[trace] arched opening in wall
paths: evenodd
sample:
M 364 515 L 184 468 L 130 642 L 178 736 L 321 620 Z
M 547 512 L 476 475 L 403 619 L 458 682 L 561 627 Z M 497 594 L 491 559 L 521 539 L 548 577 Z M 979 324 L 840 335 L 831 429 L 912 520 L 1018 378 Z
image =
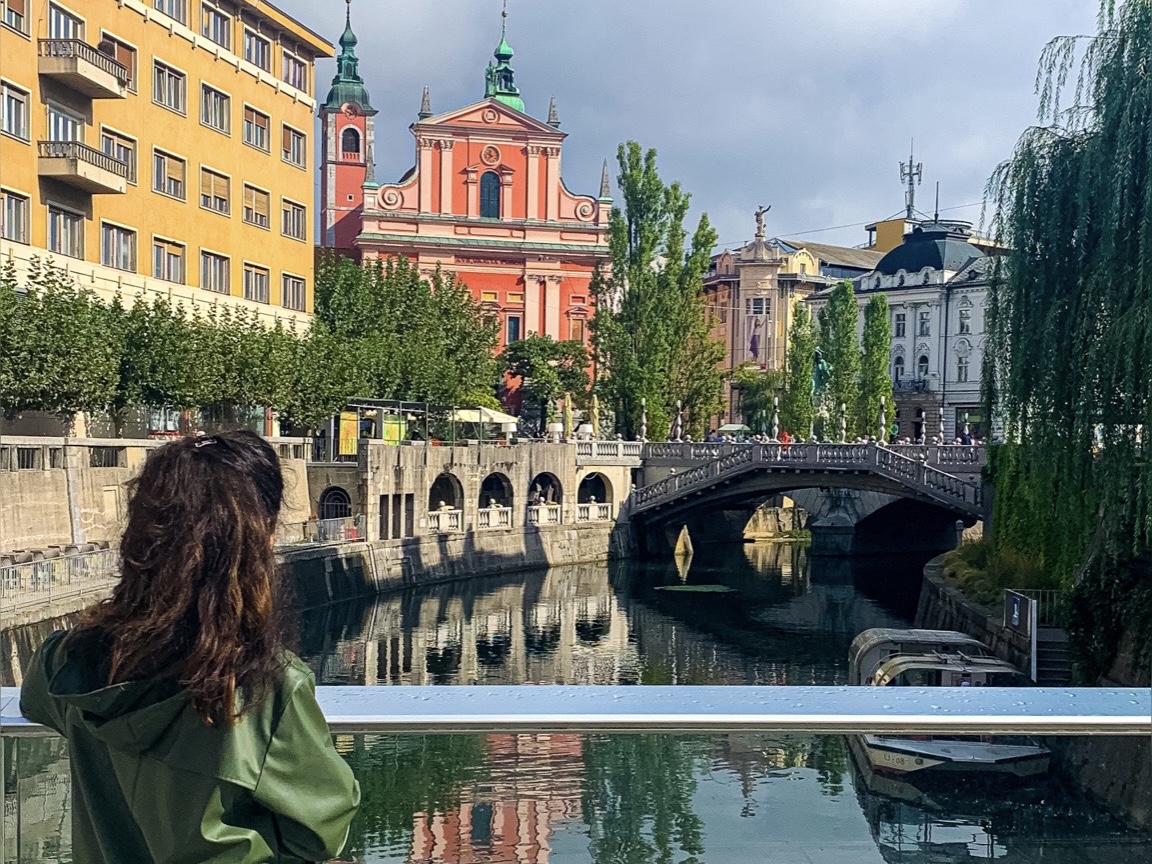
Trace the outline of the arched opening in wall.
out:
M 905 360 L 903 356 L 898 356 L 894 359 L 893 366 L 893 375 L 894 381 L 899 382 L 903 377 L 905 373 Z
M 341 133 L 341 151 L 344 156 L 356 156 L 360 154 L 361 150 L 361 139 L 359 131 L 353 127 L 348 127 Z
M 499 175 L 493 171 L 488 171 L 483 174 L 480 181 L 480 218 L 486 218 L 497 219 L 501 218 L 501 183 Z
M 929 371 L 929 359 L 927 355 L 921 355 L 917 362 L 917 371 L 919 379 L 923 379 L 927 378 Z
M 513 492 L 512 485 L 507 476 L 501 473 L 494 473 L 486 477 L 482 484 L 479 499 L 479 505 L 480 509 L 496 507 L 510 509 L 513 505 Z
M 428 502 L 428 508 L 430 512 L 435 512 L 453 510 L 463 510 L 464 499 L 463 488 L 459 480 L 453 475 L 449 473 L 443 473 L 435 480 L 430 490 Z
M 584 478 L 581 482 L 578 491 L 578 504 L 612 503 L 612 488 L 610 483 L 604 475 L 597 473 L 593 473 Z
M 561 483 L 555 475 L 545 472 L 535 477 L 530 485 L 528 502 L 529 506 L 550 505 L 563 505 L 563 491 Z
M 321 494 L 319 501 L 318 514 L 320 520 L 350 518 L 352 514 L 351 500 L 347 491 L 340 487 L 330 487 Z

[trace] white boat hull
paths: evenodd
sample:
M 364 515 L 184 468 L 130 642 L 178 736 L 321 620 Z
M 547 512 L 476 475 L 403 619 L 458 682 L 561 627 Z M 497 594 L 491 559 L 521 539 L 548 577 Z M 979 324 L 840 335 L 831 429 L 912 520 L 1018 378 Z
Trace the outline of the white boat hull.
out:
M 856 742 L 869 765 L 874 771 L 897 775 L 950 772 L 992 774 L 1027 778 L 1047 773 L 1050 761 L 1050 750 L 1037 744 L 1012 744 L 982 741 L 978 739 L 918 739 L 899 737 L 865 735 L 856 737 Z

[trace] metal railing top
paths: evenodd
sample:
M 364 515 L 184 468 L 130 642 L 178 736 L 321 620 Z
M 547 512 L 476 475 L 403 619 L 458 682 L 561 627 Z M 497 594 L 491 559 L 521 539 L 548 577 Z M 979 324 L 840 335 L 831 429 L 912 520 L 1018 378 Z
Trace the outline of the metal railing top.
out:
M 1027 734 L 1069 736 L 1132 736 L 1152 734 L 1152 691 L 1145 689 L 1068 688 L 939 688 L 679 686 L 404 686 L 396 687 L 319 687 L 318 700 L 334 734 L 410 734 L 487 732 L 686 733 L 743 731 L 824 734 Z M 0 735 L 30 737 L 52 734 L 20 716 L 16 688 L 0 689 Z
M 39 141 L 38 146 L 38 153 L 41 158 L 60 158 L 81 161 L 126 179 L 129 171 L 128 164 L 104 152 L 79 141 Z

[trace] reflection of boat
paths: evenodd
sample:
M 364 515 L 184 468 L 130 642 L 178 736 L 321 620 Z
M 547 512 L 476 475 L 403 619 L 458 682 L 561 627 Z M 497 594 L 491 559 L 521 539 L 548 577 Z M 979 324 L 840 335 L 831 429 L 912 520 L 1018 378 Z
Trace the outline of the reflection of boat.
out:
M 851 683 L 870 686 L 946 687 L 1025 686 L 1029 680 L 1012 665 L 991 655 L 983 645 L 959 632 L 881 629 L 864 631 L 855 638 L 849 652 Z M 1025 735 L 988 737 L 867 735 L 854 737 L 850 744 L 857 759 L 868 766 L 869 772 L 904 777 L 926 774 L 965 772 L 1025 778 L 1048 772 L 1051 751 Z

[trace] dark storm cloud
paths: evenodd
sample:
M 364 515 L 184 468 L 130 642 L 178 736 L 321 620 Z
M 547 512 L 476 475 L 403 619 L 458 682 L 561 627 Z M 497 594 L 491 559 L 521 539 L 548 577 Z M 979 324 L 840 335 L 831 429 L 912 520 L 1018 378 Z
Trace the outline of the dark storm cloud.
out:
M 941 183 L 942 207 L 979 202 L 986 179 L 1035 117 L 1034 77 L 1041 48 L 1053 35 L 1094 30 L 1095 0 L 510 0 L 509 40 L 517 52 L 514 64 L 529 112 L 543 119 L 551 96 L 557 97 L 565 132 L 564 177 L 574 192 L 596 193 L 602 162 L 627 138 L 658 149 L 664 177 L 681 180 L 698 209 L 708 211 L 725 245 L 734 245 L 751 234 L 755 206 L 770 202 L 769 232 L 781 235 L 884 218 L 904 208 L 897 163 L 906 158 L 911 137 L 926 168 L 919 209 L 931 211 L 935 182 Z M 434 111 L 446 111 L 477 101 L 483 94 L 483 70 L 500 36 L 499 0 L 354 0 L 352 10 L 362 68 L 380 115 L 377 120 L 379 180 L 401 177 L 415 159 L 409 125 L 415 118 L 423 85 L 431 86 Z M 335 42 L 343 27 L 344 4 L 336 0 L 278 0 L 285 10 Z M 863 231 L 855 227 L 810 236 L 826 242 L 861 243 Z M 318 88 L 323 97 L 333 68 L 322 63 Z M 955 218 L 979 218 L 977 207 L 949 212 Z

